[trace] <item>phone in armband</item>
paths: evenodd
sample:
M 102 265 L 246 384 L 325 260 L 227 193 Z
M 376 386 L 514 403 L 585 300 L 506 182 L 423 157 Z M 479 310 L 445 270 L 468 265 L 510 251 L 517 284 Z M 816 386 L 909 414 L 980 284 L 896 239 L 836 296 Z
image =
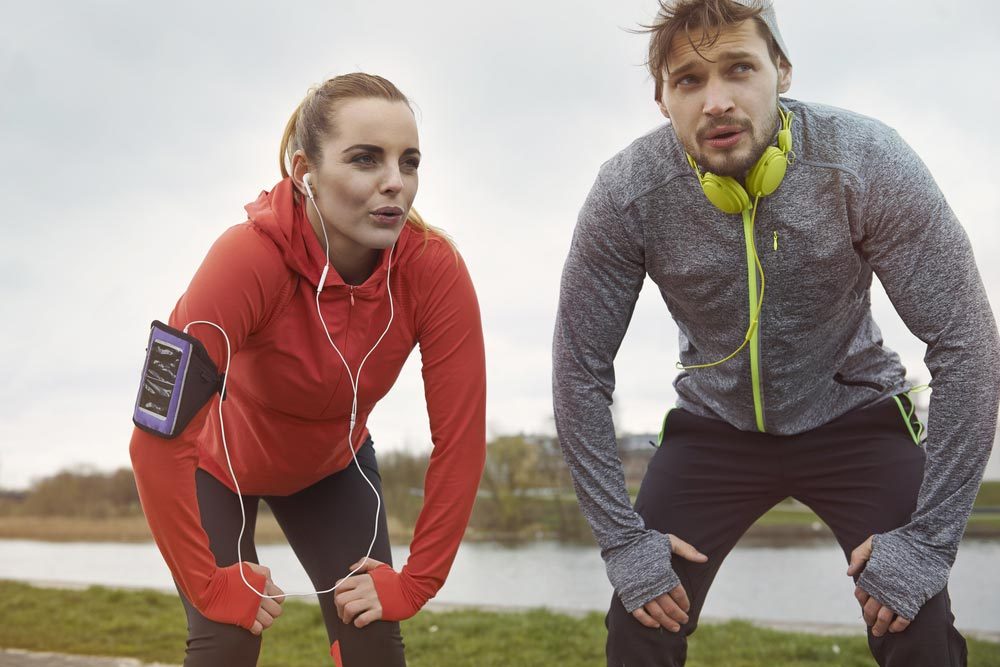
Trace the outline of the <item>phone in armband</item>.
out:
M 222 388 L 223 378 L 202 343 L 192 336 L 158 321 L 153 321 L 132 422 L 140 429 L 163 438 L 172 439 L 181 434 L 200 409 Z

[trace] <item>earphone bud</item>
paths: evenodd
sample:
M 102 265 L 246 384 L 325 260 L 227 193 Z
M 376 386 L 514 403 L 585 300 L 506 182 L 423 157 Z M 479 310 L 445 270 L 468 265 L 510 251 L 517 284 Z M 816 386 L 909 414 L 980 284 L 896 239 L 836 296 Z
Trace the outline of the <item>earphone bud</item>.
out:
M 314 196 L 312 191 L 310 182 L 311 178 L 311 173 L 308 172 L 303 175 L 303 183 L 305 187 L 307 195 L 311 200 L 314 200 Z

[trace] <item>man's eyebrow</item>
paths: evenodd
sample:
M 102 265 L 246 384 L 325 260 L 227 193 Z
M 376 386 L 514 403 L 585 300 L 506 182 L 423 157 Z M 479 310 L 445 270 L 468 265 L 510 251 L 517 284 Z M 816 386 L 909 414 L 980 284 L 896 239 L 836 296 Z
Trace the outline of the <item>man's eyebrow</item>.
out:
M 751 52 L 743 50 L 737 51 L 730 51 L 722 53 L 715 62 L 739 60 L 759 60 L 758 56 Z M 673 70 L 668 70 L 668 77 L 673 78 L 680 76 L 697 67 L 700 63 L 713 61 L 707 61 L 699 56 L 690 60 L 683 65 Z
M 731 51 L 722 53 L 719 59 L 721 61 L 744 60 L 757 60 L 760 58 L 757 54 L 747 51 Z
M 355 150 L 362 150 L 378 154 L 382 154 L 385 152 L 383 148 L 377 145 L 365 144 L 355 144 L 343 150 L 342 153 L 346 153 Z M 412 147 L 403 150 L 403 155 L 409 155 L 413 154 L 420 155 L 419 149 Z

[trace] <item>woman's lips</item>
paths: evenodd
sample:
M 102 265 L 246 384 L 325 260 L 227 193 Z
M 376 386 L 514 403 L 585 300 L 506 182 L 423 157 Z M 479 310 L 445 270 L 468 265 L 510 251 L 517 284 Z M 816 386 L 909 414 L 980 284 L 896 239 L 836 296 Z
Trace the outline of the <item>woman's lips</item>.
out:
M 390 226 L 398 224 L 402 220 L 404 211 L 397 207 L 383 207 L 370 212 L 370 214 L 378 223 Z

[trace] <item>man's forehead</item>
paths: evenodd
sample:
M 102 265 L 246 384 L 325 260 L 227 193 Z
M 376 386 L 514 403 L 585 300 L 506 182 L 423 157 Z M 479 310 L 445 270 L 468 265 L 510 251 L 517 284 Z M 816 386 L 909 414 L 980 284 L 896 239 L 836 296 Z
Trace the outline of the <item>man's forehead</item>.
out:
M 672 40 L 666 63 L 668 72 L 673 73 L 732 56 L 749 56 L 768 57 L 768 45 L 754 21 L 748 20 L 733 26 L 724 26 L 717 32 L 698 28 L 688 32 L 678 32 Z

